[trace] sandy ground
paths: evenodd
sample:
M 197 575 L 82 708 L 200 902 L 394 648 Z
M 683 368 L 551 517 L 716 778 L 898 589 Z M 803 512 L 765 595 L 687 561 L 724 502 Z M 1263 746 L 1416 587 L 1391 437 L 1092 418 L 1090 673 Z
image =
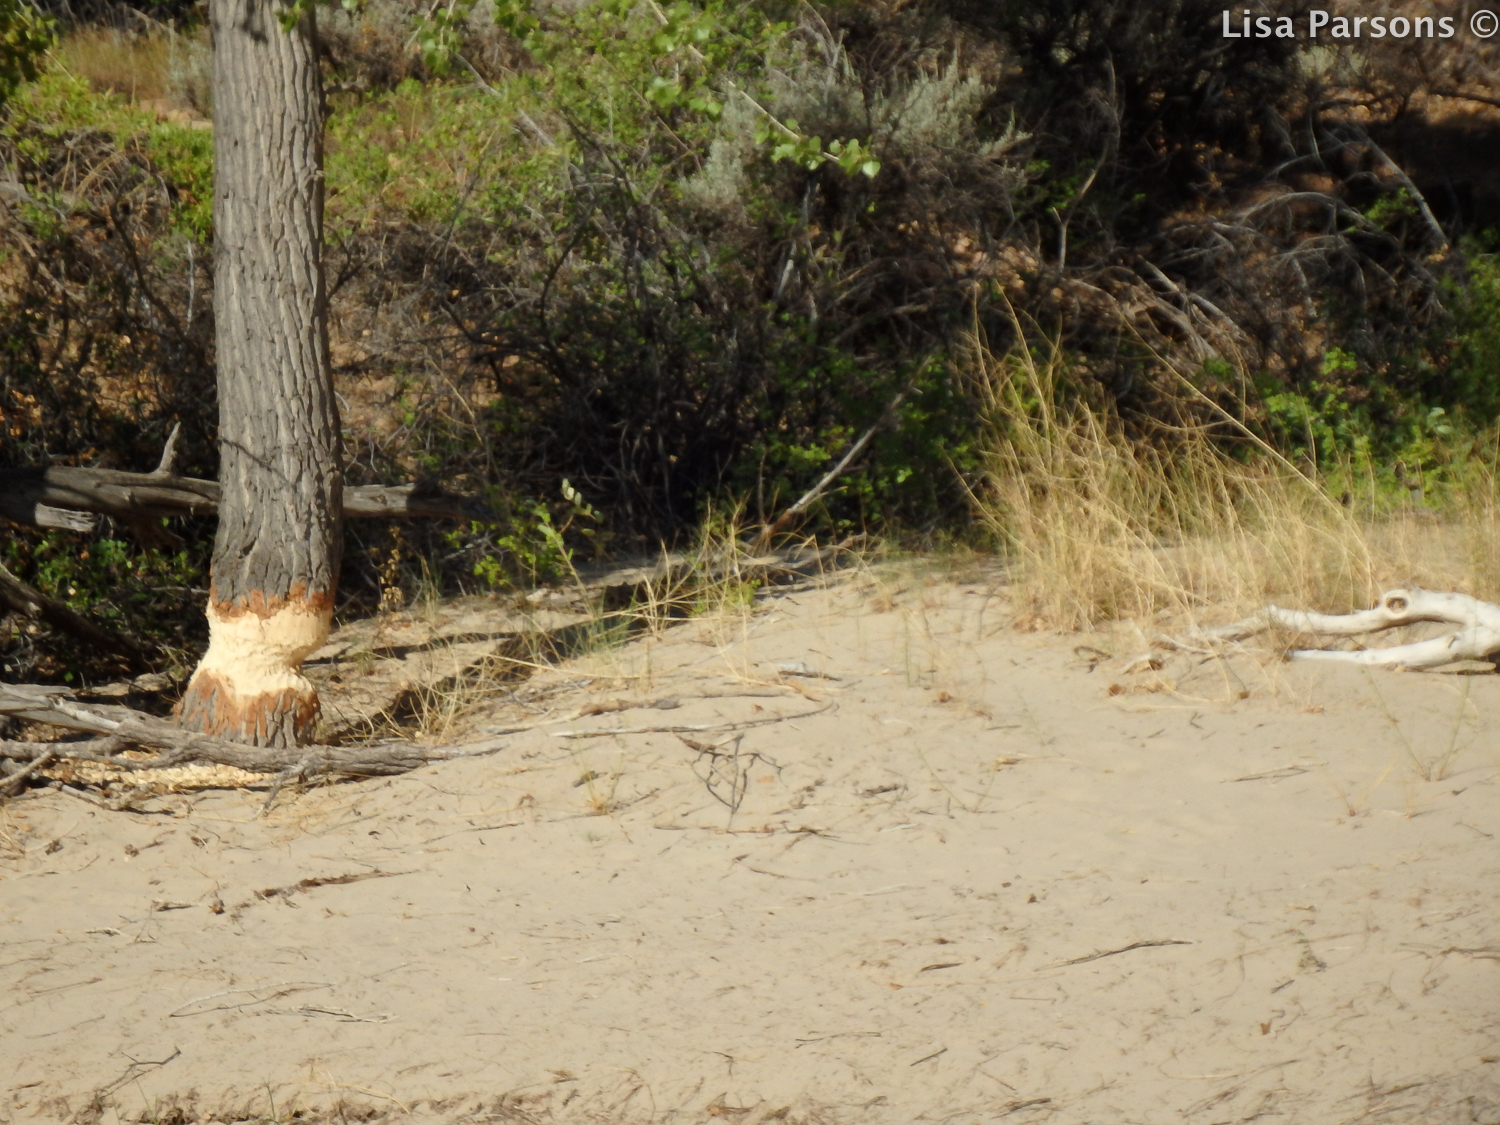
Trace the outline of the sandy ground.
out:
M 155 813 L 109 813 L 51 791 L 0 810 L 0 1121 L 292 1120 L 294 1115 L 477 1121 L 960 1123 L 1500 1122 L 1500 951 L 1494 881 L 1500 870 L 1500 682 L 1493 676 L 1400 675 L 1329 666 L 1174 658 L 1158 671 L 1129 663 L 1146 648 L 1129 630 L 1080 638 L 1017 633 L 994 586 L 904 573 L 776 598 L 752 618 L 697 621 L 538 676 L 529 709 L 509 706 L 478 718 L 476 730 L 541 722 L 491 757 L 286 797 L 262 818 L 263 793 L 221 792 L 162 797 Z

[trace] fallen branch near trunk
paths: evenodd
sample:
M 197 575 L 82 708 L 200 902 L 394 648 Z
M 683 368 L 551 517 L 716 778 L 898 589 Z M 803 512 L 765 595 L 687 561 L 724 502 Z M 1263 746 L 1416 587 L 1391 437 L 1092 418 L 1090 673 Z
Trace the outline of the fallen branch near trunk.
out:
M 1297 611 L 1269 606 L 1250 617 L 1230 625 L 1197 631 L 1193 637 L 1204 640 L 1240 641 L 1273 628 L 1301 634 L 1352 637 L 1401 626 L 1429 622 L 1459 626 L 1454 631 L 1429 640 L 1389 647 L 1351 651 L 1316 649 L 1293 650 L 1288 659 L 1340 661 L 1375 667 L 1423 670 L 1467 660 L 1495 661 L 1500 652 L 1500 606 L 1457 593 L 1444 593 L 1414 589 L 1393 589 L 1383 594 L 1376 608 L 1341 616 Z
M 75 703 L 66 690 L 32 685 L 0 685 L 0 715 L 76 730 L 98 736 L 85 741 L 45 743 L 0 741 L 0 759 L 20 760 L 35 766 L 38 758 L 44 756 L 103 764 L 127 771 L 153 770 L 193 763 L 213 763 L 256 773 L 277 775 L 276 787 L 288 780 L 327 775 L 374 777 L 401 774 L 431 762 L 487 755 L 504 747 L 504 739 L 494 738 L 464 746 L 423 747 L 409 742 L 390 742 L 359 746 L 254 747 L 179 728 L 174 723 L 120 706 Z M 122 757 L 124 750 L 155 751 L 149 758 Z
M 96 624 L 63 603 L 41 593 L 0 565 L 0 608 L 49 625 L 89 643 L 124 656 L 138 663 L 145 655 L 144 648 L 132 639 Z
M 0 469 L 0 514 L 17 523 L 79 530 L 89 526 L 76 515 L 56 515 L 57 512 L 105 514 L 129 523 L 145 518 L 216 514 L 220 492 L 218 483 L 166 473 L 133 473 L 62 466 L 39 469 Z M 346 517 L 382 517 L 489 518 L 493 513 L 473 497 L 451 495 L 427 484 L 355 486 L 344 490 L 343 510 Z
M 43 468 L 0 469 L 0 516 L 28 526 L 89 530 L 94 522 L 84 513 L 108 515 L 140 530 L 145 521 L 161 517 L 216 514 L 221 493 L 217 482 L 176 475 L 170 468 L 146 474 L 62 466 Z M 426 483 L 348 487 L 343 492 L 343 511 L 346 518 L 371 517 L 490 519 L 495 514 L 476 498 L 448 494 Z

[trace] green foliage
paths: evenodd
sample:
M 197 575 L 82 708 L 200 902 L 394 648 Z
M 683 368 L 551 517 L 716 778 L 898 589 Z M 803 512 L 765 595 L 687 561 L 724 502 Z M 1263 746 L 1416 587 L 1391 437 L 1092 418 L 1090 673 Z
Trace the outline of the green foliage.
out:
M 173 201 L 172 226 L 205 245 L 211 242 L 213 189 L 213 136 L 211 131 L 158 121 L 151 124 L 140 138 L 141 147 L 170 189 Z
M 1364 212 L 1366 218 L 1377 226 L 1388 228 L 1418 215 L 1419 210 L 1415 199 L 1406 188 L 1402 187 L 1395 192 L 1381 197 Z
M 1467 241 L 1464 247 L 1467 275 L 1462 285 L 1452 284 L 1448 295 L 1453 314 L 1452 324 L 1446 324 L 1430 349 L 1447 363 L 1440 368 L 1443 376 L 1427 389 L 1428 395 L 1451 407 L 1459 407 L 1478 420 L 1488 421 L 1500 416 L 1500 255 L 1488 248 L 1495 238 Z
M 1359 363 L 1351 353 L 1335 346 L 1326 352 L 1321 365 L 1326 380 L 1313 380 L 1299 390 L 1267 390 L 1262 399 L 1267 435 L 1281 449 L 1345 491 L 1367 493 L 1373 506 L 1409 504 L 1410 493 L 1451 488 L 1466 479 L 1476 442 L 1473 426 L 1452 416 L 1445 407 L 1389 396 L 1356 404 L 1349 400 L 1349 385 L 1332 380 L 1354 378 Z
M 41 72 L 40 59 L 55 42 L 55 25 L 28 0 L 0 0 L 0 106 L 4 103 L 22 83 L 36 80 Z
M 483 465 L 483 479 L 505 479 L 510 495 L 546 495 L 563 476 L 578 482 L 615 531 L 652 538 L 683 532 L 726 490 L 752 493 L 766 517 L 810 485 L 878 418 L 879 434 L 826 500 L 826 516 L 844 525 L 912 515 L 925 524 L 957 506 L 952 467 L 965 463 L 972 412 L 940 362 L 919 375 L 917 358 L 964 317 L 946 240 L 919 232 L 937 205 L 947 214 L 1005 206 L 1016 131 L 989 137 L 977 122 L 990 88 L 958 69 L 867 86 L 838 50 L 749 6 L 710 1 L 657 7 L 608 1 L 568 10 L 501 2 L 494 20 L 524 46 L 532 61 L 476 85 L 403 83 L 393 90 L 335 102 L 327 155 L 329 244 L 378 257 L 387 271 L 421 263 L 421 287 L 494 380 L 478 419 L 412 370 L 426 358 L 391 365 L 406 431 L 421 438 L 398 455 L 408 471 L 453 473 L 455 464 Z M 887 155 L 902 164 L 895 205 L 882 203 Z M 525 555 L 525 545 L 490 542 L 498 558 Z M 384 303 L 396 282 L 388 271 L 369 298 Z M 916 381 L 901 408 L 881 418 L 897 391 Z M 395 472 L 372 458 L 371 474 Z
M 4 564 L 43 593 L 116 630 L 172 650 L 196 644 L 202 631 L 201 604 L 206 591 L 209 540 L 199 539 L 191 545 L 164 551 L 103 534 L 83 538 L 62 532 L 24 531 L 8 536 L 3 548 Z M 66 682 L 73 682 L 79 672 L 96 664 L 102 654 L 82 652 L 60 669 L 52 666 L 52 660 L 18 645 L 28 627 L 13 621 L 6 630 L 0 630 L 0 660 L 18 674 L 58 675 Z
M 16 146 L 24 158 L 43 166 L 53 160 L 55 146 L 68 144 L 71 133 L 100 130 L 108 135 L 117 148 L 143 157 L 159 178 L 170 199 L 171 227 L 204 243 L 210 240 L 212 220 L 213 132 L 163 120 L 114 93 L 94 91 L 85 81 L 51 71 L 17 93 L 0 125 L 0 138 Z
M 1368 456 L 1371 448 L 1371 427 L 1367 413 L 1352 406 L 1343 395 L 1342 388 L 1324 382 L 1313 382 L 1303 389 L 1268 393 L 1262 400 L 1271 434 L 1277 438 L 1277 444 L 1298 458 L 1326 468 L 1341 457 L 1353 454 Z
M 763 74 L 767 59 L 791 27 L 768 19 L 756 5 L 715 0 L 679 0 L 666 8 L 650 0 L 594 0 L 569 13 L 553 10 L 545 21 L 536 14 L 530 0 L 493 0 L 492 19 L 554 75 L 559 90 L 570 79 L 579 79 L 578 86 L 595 84 L 588 72 L 604 67 L 611 73 L 605 83 L 633 93 L 660 114 L 679 117 L 684 112 L 716 122 L 724 112 L 726 99 L 744 99 L 762 115 L 755 134 L 757 144 L 770 145 L 773 160 L 792 160 L 811 171 L 832 160 L 849 174 L 877 175 L 881 165 L 867 143 L 855 138 L 835 138 L 825 147 L 821 138 L 802 134 L 795 119 L 779 120 L 736 82 Z M 453 0 L 433 8 L 417 32 L 428 65 L 440 74 L 448 71 L 478 0 Z M 594 103 L 585 99 L 568 107 L 583 120 L 598 128 Z
M 571 530 L 588 539 L 596 536 L 596 527 L 579 525 L 581 521 L 597 523 L 599 515 L 565 477 L 560 489 L 564 504 L 560 523 L 546 503 L 540 500 L 510 505 L 509 518 L 501 522 L 509 530 L 497 535 L 493 528 L 477 522 L 446 534 L 448 546 L 476 556 L 471 573 L 482 580 L 489 591 L 511 588 L 521 582 L 531 585 L 554 582 L 574 576 L 574 552 L 566 537 Z

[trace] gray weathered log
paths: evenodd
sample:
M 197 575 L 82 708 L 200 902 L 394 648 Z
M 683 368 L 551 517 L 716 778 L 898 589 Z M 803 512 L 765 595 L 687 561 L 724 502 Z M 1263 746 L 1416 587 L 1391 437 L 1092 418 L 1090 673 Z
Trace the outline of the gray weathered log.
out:
M 212 515 L 218 513 L 220 492 L 218 482 L 162 473 L 132 473 L 109 470 L 57 466 L 46 468 L 0 469 L 0 516 L 30 526 L 90 530 L 94 522 L 83 513 L 104 514 L 128 523 L 143 519 L 191 515 Z M 476 498 L 449 494 L 426 482 L 397 485 L 370 485 L 344 489 L 342 506 L 344 517 L 370 517 L 488 519 L 495 514 Z

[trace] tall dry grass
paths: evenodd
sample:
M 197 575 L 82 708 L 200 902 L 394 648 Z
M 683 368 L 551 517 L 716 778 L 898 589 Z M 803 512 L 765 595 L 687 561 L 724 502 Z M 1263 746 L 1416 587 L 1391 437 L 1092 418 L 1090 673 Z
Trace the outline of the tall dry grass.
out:
M 1108 407 L 1092 404 L 1069 385 L 1068 359 L 1056 341 L 997 355 L 975 340 L 969 364 L 984 406 L 987 459 L 982 484 L 974 493 L 978 515 L 1005 544 L 1013 566 L 1015 603 L 1023 618 L 1048 627 L 1085 630 L 1110 620 L 1163 616 L 1203 624 L 1240 617 L 1268 603 L 1340 613 L 1370 606 L 1383 589 L 1404 585 L 1460 591 L 1491 600 L 1500 599 L 1500 508 L 1496 499 L 1496 456 L 1471 455 L 1437 507 L 1416 508 L 1402 496 L 1381 493 L 1372 470 L 1342 472 L 1338 484 L 1296 466 L 1244 433 L 1251 455 L 1240 461 L 1200 430 L 1185 430 L 1156 445 L 1129 439 Z
M 157 24 L 144 31 L 133 32 L 109 27 L 85 27 L 67 33 L 55 50 L 57 60 L 68 73 L 87 82 L 96 91 L 113 93 L 145 107 L 189 117 L 207 117 L 210 107 L 210 81 L 211 51 L 205 31 L 187 34 Z

